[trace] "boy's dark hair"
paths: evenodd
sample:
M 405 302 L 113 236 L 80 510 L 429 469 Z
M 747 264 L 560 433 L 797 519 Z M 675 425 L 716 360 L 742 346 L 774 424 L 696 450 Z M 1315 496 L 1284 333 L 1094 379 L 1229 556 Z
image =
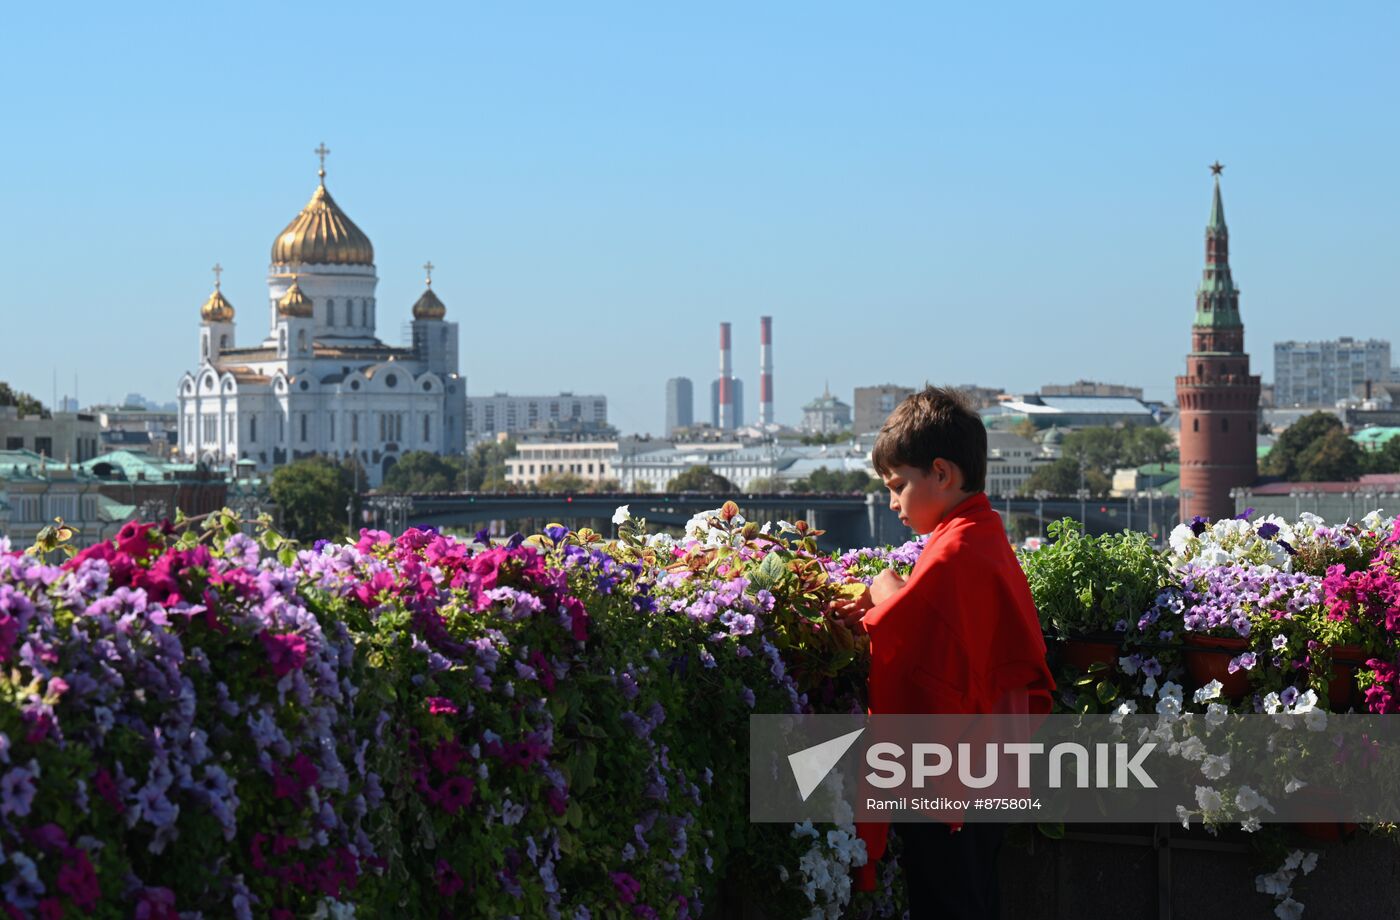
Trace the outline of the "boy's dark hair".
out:
M 980 417 L 959 390 L 928 386 L 923 390 L 910 395 L 891 413 L 878 434 L 871 456 L 873 467 L 882 477 L 901 464 L 927 471 L 940 458 L 957 465 L 963 474 L 965 492 L 984 492 L 987 462 L 987 432 Z

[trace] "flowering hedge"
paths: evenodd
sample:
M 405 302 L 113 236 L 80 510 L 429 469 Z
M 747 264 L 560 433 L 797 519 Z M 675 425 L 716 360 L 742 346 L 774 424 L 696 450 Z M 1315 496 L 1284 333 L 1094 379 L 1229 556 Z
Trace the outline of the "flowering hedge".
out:
M 496 546 L 413 529 L 399 536 L 364 530 L 355 544 L 300 547 L 264 526 L 249 537 L 229 511 L 207 518 L 201 527 L 137 524 L 57 565 L 0 541 L 0 897 L 9 917 L 349 916 L 358 908 L 369 915 L 523 917 L 696 917 L 729 886 L 762 905 L 769 917 L 894 916 L 900 905 L 893 861 L 876 896 L 852 894 L 848 871 L 866 857 L 851 827 L 748 823 L 746 721 L 751 712 L 862 711 L 863 642 L 824 616 L 827 605 L 888 566 L 908 571 L 922 544 L 822 556 L 806 523 L 758 527 L 731 505 L 694 519 L 681 539 L 650 533 L 620 508 L 618 540 L 558 528 Z M 1192 686 L 1181 662 L 1183 634 L 1229 631 L 1249 643 L 1230 663 L 1252 683 L 1235 708 L 1303 710 L 1327 701 L 1329 649 L 1353 641 L 1365 650 L 1363 706 L 1394 711 L 1400 610 L 1396 524 L 1377 519 L 1333 529 L 1309 520 L 1199 523 L 1174 533 L 1160 591 L 1118 629 L 1123 654 L 1088 674 L 1062 672 L 1064 707 L 1170 711 L 1226 705 L 1216 689 Z M 1073 566 L 1038 589 L 1039 601 L 1081 590 Z M 1254 824 L 1226 807 L 1205 816 Z

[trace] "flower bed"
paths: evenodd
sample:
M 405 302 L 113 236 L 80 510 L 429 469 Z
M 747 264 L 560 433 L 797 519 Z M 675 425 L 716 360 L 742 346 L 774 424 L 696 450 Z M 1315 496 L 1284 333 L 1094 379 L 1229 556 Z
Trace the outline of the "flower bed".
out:
M 118 537 L 55 565 L 0 543 L 0 899 L 11 917 L 342 916 L 350 913 L 508 917 L 698 917 L 726 879 L 774 917 L 893 915 L 900 897 L 892 860 L 879 894 L 853 895 L 848 870 L 865 859 L 851 828 L 751 824 L 747 819 L 747 717 L 751 712 L 862 711 L 863 641 L 823 616 L 828 604 L 887 566 L 908 570 L 921 544 L 822 556 L 806 523 L 758 527 L 729 506 L 696 518 L 677 541 L 619 513 L 619 540 L 557 528 L 498 547 L 413 529 L 397 537 L 365 530 L 356 544 L 300 547 L 264 527 L 250 538 L 227 511 L 192 527 L 127 525 Z M 1109 627 L 1122 651 L 1112 664 L 1060 671 L 1065 708 L 1118 712 L 1223 707 L 1218 686 L 1193 687 L 1182 654 L 1182 636 L 1228 631 L 1247 643 L 1226 665 L 1248 681 L 1235 709 L 1301 711 L 1325 703 L 1339 678 L 1328 649 L 1356 646 L 1357 701 L 1375 713 L 1395 711 L 1400 607 L 1395 521 L 1329 528 L 1309 520 L 1199 523 L 1173 534 L 1171 556 L 1148 553 L 1131 537 L 1076 546 L 1094 565 L 1068 564 L 1051 549 L 1024 559 L 1052 640 L 1083 623 Z M 1207 800 L 1196 816 L 1258 828 L 1257 817 Z

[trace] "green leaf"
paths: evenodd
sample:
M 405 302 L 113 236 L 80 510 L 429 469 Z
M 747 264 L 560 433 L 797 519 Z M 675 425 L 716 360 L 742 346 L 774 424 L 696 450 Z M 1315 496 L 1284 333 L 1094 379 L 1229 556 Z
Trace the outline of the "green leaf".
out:
M 1096 696 L 1100 702 L 1106 704 L 1117 698 L 1118 694 L 1118 689 L 1115 683 L 1106 680 L 1098 683 L 1096 687 Z
M 1053 823 L 1037 823 L 1036 827 L 1042 835 L 1050 839 L 1063 839 L 1065 835 L 1065 827 L 1063 823 L 1059 822 Z

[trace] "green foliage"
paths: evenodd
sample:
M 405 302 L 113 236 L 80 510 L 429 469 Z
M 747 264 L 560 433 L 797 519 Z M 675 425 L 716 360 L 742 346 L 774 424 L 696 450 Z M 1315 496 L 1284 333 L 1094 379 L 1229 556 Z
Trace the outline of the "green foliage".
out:
M 1284 430 L 1260 465 L 1260 474 L 1280 477 L 1289 481 L 1300 481 L 1303 477 L 1302 456 L 1314 443 L 1321 440 L 1332 432 L 1345 432 L 1342 423 L 1335 415 L 1319 411 L 1303 417 Z M 1335 454 L 1335 449 L 1329 449 L 1327 463 Z
M 282 525 L 291 534 L 303 541 L 338 537 L 346 532 L 346 506 L 352 495 L 351 468 L 324 457 L 314 457 L 279 467 L 274 471 L 270 485 L 271 497 L 280 509 Z
M 17 406 L 21 416 L 36 416 L 49 417 L 51 413 L 41 404 L 38 399 L 27 393 L 16 391 L 7 383 L 0 380 L 0 406 Z
M 579 475 L 571 472 L 550 472 L 540 477 L 538 481 L 538 490 L 546 492 L 586 492 L 591 484 Z
M 1298 456 L 1298 470 L 1301 481 L 1349 481 L 1358 479 L 1363 471 L 1364 459 L 1362 449 L 1339 427 L 1330 431 L 1307 446 Z
M 1170 459 L 1172 439 L 1169 433 L 1159 427 L 1130 425 L 1121 427 L 1097 427 L 1071 432 L 1063 439 L 1061 457 L 1053 463 L 1039 468 L 1022 487 L 1022 494 L 1029 494 L 1042 489 L 1057 495 L 1072 495 L 1081 487 L 1080 466 L 1084 466 L 1083 486 L 1096 496 L 1106 495 L 1111 488 L 1113 471 L 1123 468 L 1134 468 L 1153 463 L 1164 463 Z
M 738 491 L 731 482 L 704 464 L 691 467 L 671 480 L 667 486 L 667 492 L 685 492 L 728 493 Z
M 826 433 L 815 433 L 803 435 L 800 440 L 801 444 L 812 446 L 851 443 L 856 435 L 851 431 L 837 431 Z
M 506 481 L 506 459 L 516 454 L 516 444 L 512 439 L 500 442 L 492 441 L 479 443 L 473 449 L 467 459 L 465 473 L 467 491 L 507 491 L 509 487 Z
M 1063 456 L 1057 460 L 1040 467 L 1021 486 L 1021 495 L 1030 495 L 1039 490 L 1043 490 L 1057 496 L 1073 496 L 1081 486 L 1080 469 L 1077 460 Z M 1096 468 L 1089 468 L 1084 471 L 1083 485 L 1096 497 L 1106 495 L 1112 486 L 1111 476 Z
M 1391 437 L 1379 449 L 1364 456 L 1365 471 L 1373 473 L 1400 473 L 1400 437 Z
M 466 457 L 440 455 L 425 451 L 411 451 L 403 454 L 387 474 L 379 491 L 397 493 L 451 492 L 460 490 L 464 480 Z
M 794 492 L 826 492 L 841 493 L 864 492 L 882 486 L 879 481 L 875 480 L 862 470 L 842 471 L 822 467 L 812 472 L 808 477 L 793 482 L 789 488 Z
M 1145 533 L 1129 532 L 1096 536 L 1085 536 L 1076 522 L 1067 518 L 1049 525 L 1050 543 L 1036 551 L 1022 553 L 1021 560 L 1040 615 L 1042 627 L 1066 637 L 1111 631 L 1120 619 L 1132 623 L 1152 605 L 1159 591 L 1170 583 L 1170 562 L 1151 545 Z

